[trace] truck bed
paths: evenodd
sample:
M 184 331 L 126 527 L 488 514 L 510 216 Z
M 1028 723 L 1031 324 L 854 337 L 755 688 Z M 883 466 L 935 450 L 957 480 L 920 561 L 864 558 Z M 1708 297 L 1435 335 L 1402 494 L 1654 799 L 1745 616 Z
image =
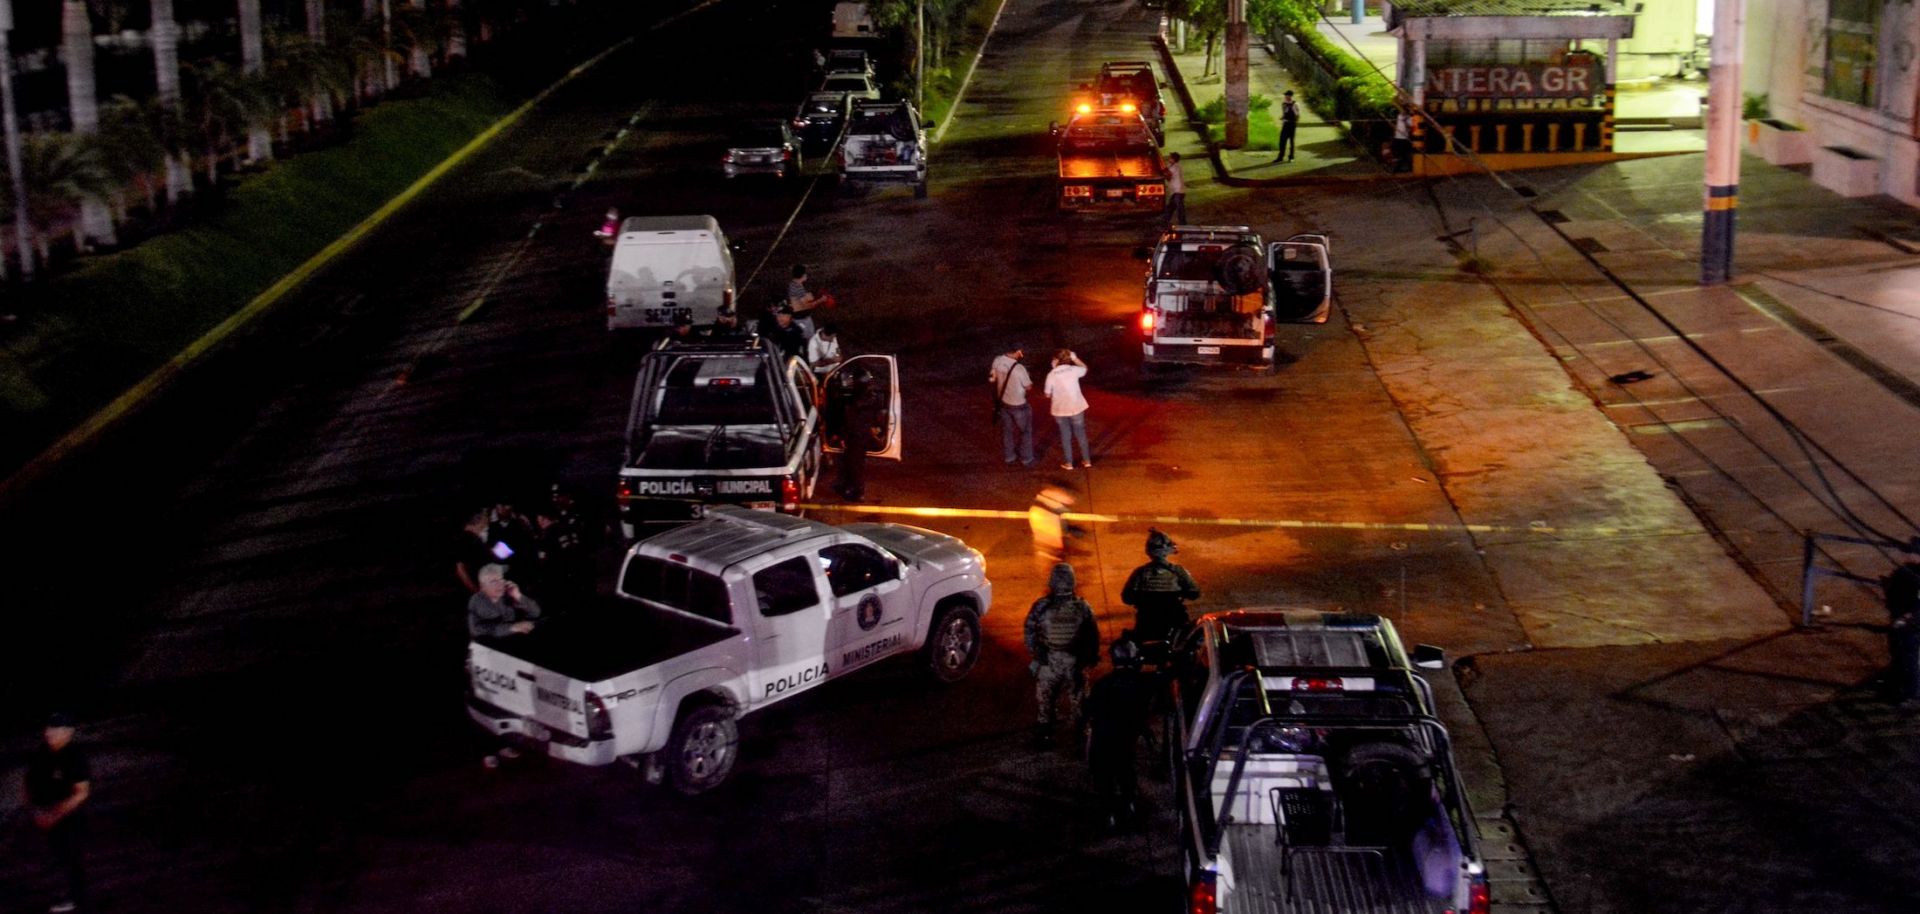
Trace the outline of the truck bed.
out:
M 538 667 L 588 684 L 602 681 L 711 645 L 734 634 L 733 629 L 656 610 L 617 597 L 603 596 L 588 608 L 562 616 L 523 636 L 482 640 L 491 649 Z
M 1107 178 L 1160 180 L 1164 177 L 1159 170 L 1156 158 L 1151 152 L 1138 152 L 1119 151 L 1108 153 L 1078 153 L 1060 156 L 1060 177 L 1071 179 L 1092 179 Z
M 1377 853 L 1350 848 L 1295 847 L 1288 861 L 1276 841 L 1275 825 L 1246 823 L 1229 825 L 1226 843 L 1235 880 L 1232 902 L 1233 911 L 1251 914 L 1431 914 L 1445 908 L 1427 894 L 1407 849 L 1390 849 Z

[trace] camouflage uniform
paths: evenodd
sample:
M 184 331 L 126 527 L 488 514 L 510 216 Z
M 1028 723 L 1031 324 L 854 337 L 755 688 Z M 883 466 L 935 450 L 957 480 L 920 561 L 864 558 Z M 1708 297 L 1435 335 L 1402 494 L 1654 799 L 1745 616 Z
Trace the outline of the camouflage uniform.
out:
M 1150 530 L 1146 546 L 1149 561 L 1132 572 L 1122 590 L 1122 601 L 1136 609 L 1134 629 L 1140 639 L 1147 641 L 1170 640 L 1186 629 L 1190 622 L 1186 609 L 1186 601 L 1200 598 L 1200 591 L 1190 574 L 1183 567 L 1167 560 L 1177 549 L 1170 537 L 1157 530 Z
M 1025 643 L 1033 659 L 1030 670 L 1036 676 L 1036 697 L 1038 704 L 1038 724 L 1043 733 L 1050 730 L 1056 719 L 1056 707 L 1061 691 L 1067 692 L 1071 720 L 1079 722 L 1084 670 L 1098 662 L 1099 634 L 1090 606 L 1074 593 L 1075 579 L 1071 566 L 1060 562 L 1054 566 L 1050 575 L 1048 595 L 1036 601 L 1024 624 Z

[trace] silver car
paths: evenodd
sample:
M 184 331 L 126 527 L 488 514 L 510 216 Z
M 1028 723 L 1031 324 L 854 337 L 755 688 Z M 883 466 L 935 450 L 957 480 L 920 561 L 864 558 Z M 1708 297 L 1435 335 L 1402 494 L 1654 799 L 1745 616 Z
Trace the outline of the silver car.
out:
M 745 121 L 733 131 L 722 159 L 724 175 L 730 179 L 745 174 L 769 174 L 784 178 L 799 175 L 803 165 L 800 142 L 787 121 L 773 119 Z

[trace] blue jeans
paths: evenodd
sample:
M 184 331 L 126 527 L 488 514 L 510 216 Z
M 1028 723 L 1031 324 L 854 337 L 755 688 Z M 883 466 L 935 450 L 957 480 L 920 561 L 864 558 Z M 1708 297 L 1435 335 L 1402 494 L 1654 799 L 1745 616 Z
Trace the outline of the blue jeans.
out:
M 1083 461 L 1091 463 L 1091 451 L 1087 438 L 1085 418 L 1087 414 L 1083 411 L 1070 416 L 1056 416 L 1061 442 L 1064 463 L 1071 464 L 1075 461 L 1073 443 L 1077 438 Z
M 1032 405 L 1007 406 L 1003 404 L 1000 413 L 1000 424 L 1004 461 L 1010 463 L 1017 458 L 1024 464 L 1031 464 L 1035 462 L 1032 425 Z

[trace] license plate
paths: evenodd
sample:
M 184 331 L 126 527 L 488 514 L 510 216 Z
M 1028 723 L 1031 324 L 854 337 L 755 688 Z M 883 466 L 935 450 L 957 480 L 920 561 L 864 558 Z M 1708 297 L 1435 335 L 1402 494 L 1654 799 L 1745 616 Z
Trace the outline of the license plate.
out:
M 674 318 L 681 316 L 691 317 L 691 307 L 677 308 L 644 308 L 644 318 L 647 323 L 658 324 L 670 324 Z
M 1202 355 L 1219 355 L 1221 352 L 1221 347 L 1217 346 L 1199 346 L 1197 349 L 1197 354 Z
M 1107 189 L 1105 192 L 1105 196 L 1109 198 L 1121 198 L 1125 193 L 1123 189 Z

